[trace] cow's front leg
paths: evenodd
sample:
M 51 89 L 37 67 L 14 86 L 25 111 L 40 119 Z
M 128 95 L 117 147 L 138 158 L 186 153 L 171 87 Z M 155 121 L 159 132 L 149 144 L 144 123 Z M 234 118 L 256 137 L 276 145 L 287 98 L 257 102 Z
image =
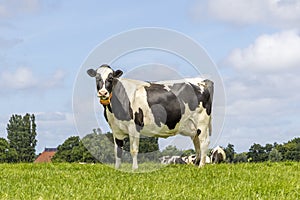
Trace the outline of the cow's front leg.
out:
M 115 145 L 115 168 L 118 169 L 120 168 L 121 164 L 121 160 L 123 151 L 123 147 L 124 143 L 123 140 L 120 140 L 116 138 L 114 139 Z
M 138 169 L 138 162 L 137 157 L 139 149 L 139 141 L 140 137 L 139 133 L 135 133 L 137 134 L 130 135 L 130 151 L 132 158 L 133 163 L 132 168 L 134 170 Z

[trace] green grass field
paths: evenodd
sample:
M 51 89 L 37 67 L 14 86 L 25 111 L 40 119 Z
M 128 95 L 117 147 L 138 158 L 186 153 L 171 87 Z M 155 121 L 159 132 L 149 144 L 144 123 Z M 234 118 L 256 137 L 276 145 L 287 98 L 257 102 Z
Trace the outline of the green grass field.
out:
M 66 164 L 0 164 L 0 199 L 92 199 L 240 199 L 284 199 L 293 200 L 300 199 L 300 162 L 283 162 L 281 163 L 260 163 L 208 165 L 201 169 L 187 165 L 171 165 L 150 173 L 128 173 L 115 170 L 105 165 L 98 164 L 94 165 Z M 140 168 L 147 168 L 145 164 Z

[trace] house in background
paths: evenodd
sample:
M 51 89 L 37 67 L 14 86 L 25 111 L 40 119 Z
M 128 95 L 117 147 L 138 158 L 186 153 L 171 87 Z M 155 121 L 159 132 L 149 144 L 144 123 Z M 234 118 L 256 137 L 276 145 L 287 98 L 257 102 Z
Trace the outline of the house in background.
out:
M 57 150 L 57 148 L 45 148 L 45 149 L 37 158 L 34 162 L 35 163 L 44 163 L 51 162 L 52 157 L 54 156 Z

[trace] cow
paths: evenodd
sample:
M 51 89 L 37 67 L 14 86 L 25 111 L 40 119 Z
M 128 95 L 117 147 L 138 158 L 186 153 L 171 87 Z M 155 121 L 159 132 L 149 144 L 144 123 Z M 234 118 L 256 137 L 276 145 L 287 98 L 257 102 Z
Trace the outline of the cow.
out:
M 192 140 L 194 144 L 196 153 L 196 159 L 200 167 L 205 165 L 205 159 L 210 141 L 209 137 L 212 131 L 211 120 L 213 92 L 213 82 L 207 79 L 197 78 L 191 78 L 180 80 L 149 82 L 124 78 L 120 78 L 123 73 L 123 70 L 113 70 L 108 64 L 104 64 L 96 69 L 88 69 L 87 72 L 90 77 L 94 77 L 96 81 L 97 94 L 104 109 L 104 116 L 112 131 L 114 139 L 115 149 L 115 168 L 120 169 L 124 140 L 128 136 L 130 143 L 130 151 L 132 158 L 132 170 L 138 169 L 138 165 L 137 156 L 139 148 L 139 140 L 141 134 L 150 137 L 160 137 L 165 138 L 179 134 L 189 136 Z
M 182 157 L 182 160 L 187 164 L 197 164 L 195 165 L 199 164 L 196 162 L 196 154 L 192 154 L 192 155 Z M 205 158 L 205 163 L 211 163 L 210 159 L 207 155 Z
M 164 156 L 158 159 L 161 161 L 161 164 L 187 164 L 183 157 L 179 156 Z
M 215 164 L 218 163 L 224 162 L 226 159 L 226 155 L 223 149 L 219 146 L 215 147 L 213 150 L 212 148 L 211 155 L 211 163 Z

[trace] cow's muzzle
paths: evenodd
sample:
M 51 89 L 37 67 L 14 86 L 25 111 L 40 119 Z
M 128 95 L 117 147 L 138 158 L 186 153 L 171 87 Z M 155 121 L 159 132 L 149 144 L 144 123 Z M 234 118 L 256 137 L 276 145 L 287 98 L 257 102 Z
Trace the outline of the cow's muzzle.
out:
M 111 96 L 112 98 L 112 93 L 110 93 L 108 97 L 106 96 L 100 96 L 99 99 L 100 97 L 100 102 L 102 105 L 106 105 L 110 104 Z

